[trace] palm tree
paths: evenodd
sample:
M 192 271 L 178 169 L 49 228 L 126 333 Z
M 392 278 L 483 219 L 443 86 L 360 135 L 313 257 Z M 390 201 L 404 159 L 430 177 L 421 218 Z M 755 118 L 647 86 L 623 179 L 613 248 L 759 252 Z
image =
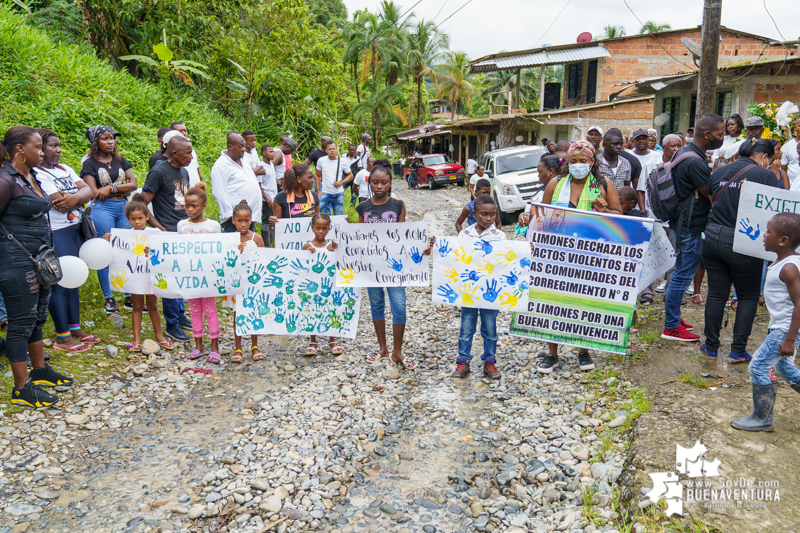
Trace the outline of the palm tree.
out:
M 440 62 L 449 44 L 448 36 L 442 33 L 432 21 L 419 20 L 410 30 L 406 44 L 406 63 L 417 89 L 417 122 L 420 126 L 422 122 L 422 86 L 423 78 L 433 73 L 432 66 Z
M 382 114 L 392 114 L 398 117 L 402 122 L 406 122 L 407 118 L 400 107 L 395 105 L 396 101 L 402 97 L 400 89 L 395 86 L 381 86 L 377 83 L 367 82 L 364 100 L 357 104 L 352 110 L 354 121 L 362 123 L 365 131 L 369 130 L 369 123 L 373 125 L 373 134 L 376 146 L 380 145 L 380 139 L 383 131 Z
M 640 34 L 646 34 L 663 32 L 671 29 L 671 24 L 658 24 L 652 21 L 646 21 L 639 31 Z
M 402 8 L 392 0 L 383 0 L 379 13 L 383 33 L 380 38 L 386 43 L 382 46 L 383 54 L 380 58 L 380 68 L 385 74 L 386 85 L 394 85 L 403 74 L 405 64 L 403 50 L 413 14 L 402 21 Z
M 486 78 L 482 86 L 483 95 L 488 98 L 489 94 L 500 92 L 514 92 L 516 87 L 516 72 L 513 70 L 503 70 L 490 73 Z M 521 102 L 529 102 L 533 103 L 536 97 L 538 82 L 532 69 L 527 69 L 522 72 L 520 82 L 520 98 Z
M 363 49 L 369 45 L 365 29 L 367 24 L 366 20 L 371 14 L 366 10 L 360 10 L 353 13 L 353 21 L 345 21 L 342 25 L 341 31 L 333 40 L 334 44 L 339 44 L 345 47 L 343 54 L 343 65 L 350 70 L 351 80 L 351 85 L 355 87 L 358 102 L 361 102 L 359 87 L 360 85 L 358 67 L 361 62 L 361 57 Z
M 469 57 L 464 51 L 452 51 L 447 54 L 448 58 L 445 62 L 435 67 L 434 79 L 437 85 L 436 97 L 447 99 L 451 105 L 451 119 L 455 119 L 455 114 L 459 113 L 465 104 L 472 106 L 473 94 L 478 93 L 478 88 L 471 83 L 472 75 L 469 74 Z
M 604 33 L 601 37 L 601 39 L 610 39 L 622 37 L 626 35 L 626 31 L 623 26 L 609 25 L 604 26 Z

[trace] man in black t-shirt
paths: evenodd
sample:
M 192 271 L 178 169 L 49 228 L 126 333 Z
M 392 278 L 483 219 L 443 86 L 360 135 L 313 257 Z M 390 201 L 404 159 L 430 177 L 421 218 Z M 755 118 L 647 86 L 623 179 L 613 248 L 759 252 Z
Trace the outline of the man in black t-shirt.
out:
M 328 144 L 332 142 L 331 138 L 327 136 L 321 136 L 321 148 L 316 149 L 310 153 L 304 162 L 304 164 L 308 166 L 312 165 L 312 164 L 316 166 L 317 161 L 322 157 L 325 157 L 327 154 L 325 150 Z
M 161 230 L 175 232 L 179 221 L 188 218 L 185 209 L 185 194 L 189 186 L 189 176 L 185 167 L 192 161 L 192 144 L 187 138 L 176 132 L 169 140 L 166 147 L 167 161 L 159 161 L 148 174 L 142 190 L 147 200 L 153 204 L 154 216 Z M 191 329 L 191 322 L 185 315 L 185 308 L 182 299 L 174 299 L 162 298 L 163 313 L 167 324 L 166 334 L 176 341 L 185 342 L 191 339 L 181 328 Z
M 676 152 L 673 162 L 683 154 L 693 153 L 693 157 L 688 158 L 673 166 L 671 171 L 677 197 L 681 200 L 694 197 L 691 217 L 687 219 L 689 212 L 685 213 L 682 229 L 677 227 L 677 220 L 670 222 L 670 227 L 681 239 L 675 244 L 679 249 L 679 263 L 676 267 L 669 284 L 665 297 L 665 327 L 661 337 L 668 340 L 687 341 L 697 341 L 699 336 L 691 332 L 692 326 L 682 321 L 680 308 L 684 292 L 693 278 L 701 259 L 702 233 L 706 225 L 711 204 L 708 194 L 708 186 L 711 175 L 705 151 L 718 149 L 722 144 L 725 132 L 724 121 L 719 115 L 705 114 L 695 124 L 696 133 L 691 143 Z

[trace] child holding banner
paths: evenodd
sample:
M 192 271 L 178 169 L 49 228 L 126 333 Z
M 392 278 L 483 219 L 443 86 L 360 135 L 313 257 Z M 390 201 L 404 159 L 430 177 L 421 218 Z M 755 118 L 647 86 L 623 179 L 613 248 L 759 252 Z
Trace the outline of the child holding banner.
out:
M 465 205 L 455 223 L 456 231 L 460 233 L 463 229 L 462 225 L 466 219 L 468 227 L 476 224 L 476 218 L 474 214 L 475 209 L 474 207 L 475 201 L 474 199 Z M 484 179 L 482 178 L 477 181 L 474 188 L 475 198 L 482 195 L 489 195 L 491 191 L 491 185 L 488 179 Z M 495 223 L 497 229 L 501 229 L 502 227 L 498 211 Z
M 748 417 L 731 420 L 732 427 L 746 431 L 774 431 L 773 413 L 778 384 L 770 380 L 770 371 L 773 367 L 777 374 L 785 379 L 795 391 L 800 392 L 800 372 L 795 365 L 795 356 L 800 338 L 797 334 L 800 330 L 800 256 L 796 252 L 800 239 L 800 214 L 784 212 L 776 215 L 768 222 L 763 240 L 765 251 L 777 253 L 777 258 L 768 269 L 764 290 L 764 296 L 770 316 L 768 335 L 753 357 L 749 367 L 752 384 L 754 410 Z
M 235 228 L 240 234 L 241 241 L 238 247 L 240 253 L 242 253 L 246 247 L 265 247 L 263 237 L 250 229 L 252 218 L 252 211 L 247 202 L 243 199 L 240 203 L 234 206 L 231 219 Z M 242 363 L 243 353 L 241 341 L 241 336 L 235 333 L 235 349 L 231 357 L 231 363 Z M 258 335 L 251 335 L 251 347 L 250 351 L 252 360 L 256 361 L 264 359 L 264 354 L 258 349 Z M 236 296 L 231 296 L 230 301 L 234 304 Z M 236 315 L 234 312 L 234 324 L 236 321 Z
M 197 359 L 205 356 L 203 344 L 204 318 L 208 325 L 212 351 L 208 354 L 207 361 L 216 364 L 222 362 L 219 354 L 218 339 L 220 335 L 219 321 L 216 304 L 216 298 L 210 297 L 189 299 L 192 318 L 193 334 L 196 344 L 196 349 L 190 353 L 187 359 Z M 202 234 L 221 233 L 221 227 L 218 222 L 205 218 L 203 213 L 207 203 L 206 183 L 200 182 L 196 186 L 188 190 L 185 194 L 185 211 L 189 218 L 178 222 L 177 229 L 178 234 Z
M 127 346 L 130 353 L 140 353 L 142 348 L 141 331 L 142 318 L 145 305 L 147 306 L 154 332 L 154 339 L 162 348 L 170 350 L 173 348 L 171 339 L 164 337 L 162 333 L 161 317 L 159 311 L 157 297 L 153 294 L 131 294 L 133 306 L 132 317 L 133 342 Z M 149 214 L 147 198 L 141 193 L 136 193 L 126 205 L 125 210 L 125 215 L 133 230 L 142 231 L 147 230 L 147 222 Z M 149 256 L 150 248 L 146 246 L 143 250 L 144 256 Z M 111 234 L 107 233 L 102 237 L 109 242 Z
M 366 358 L 367 362 L 372 363 L 384 358 L 389 358 L 409 370 L 415 369 L 419 363 L 411 356 L 402 356 L 402 346 L 406 321 L 406 298 L 405 287 L 385 287 L 389 297 L 393 323 L 393 349 L 390 355 L 387 347 L 385 325 L 385 295 L 383 287 L 368 287 L 367 290 L 370 301 L 372 319 L 379 344 L 379 350 L 369 353 Z M 391 197 L 391 170 L 384 159 L 375 162 L 369 177 L 369 186 L 373 197 L 362 202 L 356 208 L 360 223 L 384 223 L 405 222 L 406 211 L 403 201 Z M 430 248 L 423 253 L 430 254 Z
M 331 217 L 326 213 L 317 213 L 312 217 L 311 226 L 314 233 L 314 240 L 307 242 L 302 249 L 312 253 L 327 252 L 333 252 L 338 246 L 334 240 L 328 241 L 327 236 L 331 228 Z M 306 350 L 305 355 L 310 357 L 316 355 L 318 350 L 318 343 L 315 335 L 311 335 L 309 345 Z M 331 336 L 329 340 L 329 348 L 332 355 L 342 355 L 343 349 L 338 343 L 335 337 Z

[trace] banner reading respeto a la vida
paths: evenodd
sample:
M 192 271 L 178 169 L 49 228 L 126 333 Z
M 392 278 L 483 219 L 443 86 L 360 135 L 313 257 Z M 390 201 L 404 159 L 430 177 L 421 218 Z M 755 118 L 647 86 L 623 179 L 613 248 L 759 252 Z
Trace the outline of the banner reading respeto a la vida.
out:
M 527 237 L 534 244 L 530 272 L 528 312 L 513 314 L 510 334 L 539 340 L 616 353 L 626 353 L 630 325 L 635 307 L 643 262 L 650 240 L 654 220 L 590 212 L 535 203 L 533 215 Z

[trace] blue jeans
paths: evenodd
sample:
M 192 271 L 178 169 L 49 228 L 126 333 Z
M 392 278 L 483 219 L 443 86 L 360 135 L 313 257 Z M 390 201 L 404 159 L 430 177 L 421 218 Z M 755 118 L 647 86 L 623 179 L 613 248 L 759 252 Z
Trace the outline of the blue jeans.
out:
M 680 308 L 684 292 L 692 281 L 702 258 L 701 246 L 702 240 L 701 236 L 693 236 L 687 231 L 681 235 L 680 249 L 681 253 L 681 266 L 675 268 L 665 296 L 665 330 L 671 330 L 676 328 L 680 325 L 681 313 Z
M 344 215 L 344 193 L 339 193 L 337 194 L 323 194 L 320 199 L 320 213 L 324 212 L 330 215 Z
M 395 325 L 402 325 L 406 323 L 406 296 L 405 287 L 369 287 L 367 290 L 370 302 L 372 321 L 378 321 L 385 320 L 385 296 L 384 289 L 389 296 L 390 306 L 392 316 L 392 323 Z
M 474 336 L 477 326 L 478 315 L 480 314 L 481 324 L 481 335 L 484 341 L 484 349 L 481 360 L 489 364 L 494 364 L 495 360 L 497 342 L 498 338 L 496 330 L 496 320 L 499 310 L 482 309 L 466 307 L 461 307 L 461 324 L 458 350 L 459 356 L 457 360 L 458 364 L 468 364 L 472 357 L 471 350 Z
M 131 229 L 131 225 L 126 218 L 124 213 L 126 205 L 126 200 L 110 199 L 108 200 L 102 200 L 93 202 L 91 215 L 96 227 L 99 238 L 110 232 L 112 228 L 125 229 Z M 97 273 L 104 298 L 108 298 L 112 297 L 112 293 L 108 273 L 108 267 L 97 271 Z
M 781 356 L 779 352 L 780 344 L 784 341 L 787 331 L 779 329 L 770 329 L 767 336 L 754 355 L 749 367 L 752 384 L 763 386 L 772 384 L 769 374 L 770 368 L 775 368 L 776 374 L 793 386 L 800 383 L 800 372 L 795 365 L 795 356 Z M 800 340 L 800 334 L 795 341 L 795 354 Z
M 162 298 L 162 305 L 164 318 L 168 329 L 175 328 L 180 328 L 180 318 L 185 316 L 185 305 L 183 299 L 176 299 Z
M 80 288 L 67 289 L 58 285 L 53 285 L 48 308 L 58 337 L 68 337 L 71 331 L 80 329 Z M 84 242 L 80 224 L 72 224 L 53 233 L 54 248 L 59 257 L 68 256 L 77 256 L 80 248 Z

